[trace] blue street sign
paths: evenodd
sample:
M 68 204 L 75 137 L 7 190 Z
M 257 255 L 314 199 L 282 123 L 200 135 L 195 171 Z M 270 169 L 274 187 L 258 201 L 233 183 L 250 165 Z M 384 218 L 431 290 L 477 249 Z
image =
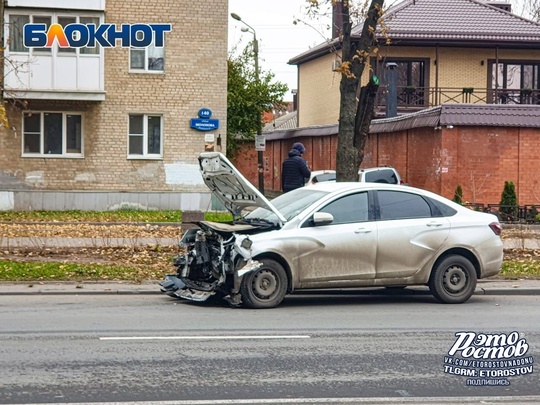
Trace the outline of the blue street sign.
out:
M 219 120 L 217 119 L 210 119 L 192 118 L 190 121 L 190 127 L 196 130 L 201 131 L 210 131 L 215 130 L 219 128 Z
M 203 108 L 198 111 L 198 117 L 202 119 L 210 119 L 212 115 L 212 111 L 210 109 L 206 108 Z

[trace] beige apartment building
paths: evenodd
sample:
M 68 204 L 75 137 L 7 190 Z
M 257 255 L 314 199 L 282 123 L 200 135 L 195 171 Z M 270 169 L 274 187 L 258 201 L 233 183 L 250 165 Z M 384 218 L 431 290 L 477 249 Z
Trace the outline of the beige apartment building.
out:
M 61 0 L 7 0 L 3 9 L 5 49 L 3 95 L 10 125 L 0 128 L 0 209 L 112 209 L 123 206 L 143 208 L 209 209 L 210 197 L 199 173 L 197 157 L 209 142 L 225 151 L 226 131 L 227 65 L 227 0 L 203 0 L 196 2 L 179 2 L 172 0 L 154 0 L 150 2 L 129 2 L 121 0 L 80 0 L 72 2 Z M 164 45 L 159 47 L 155 39 L 148 47 L 135 47 L 117 40 L 114 48 L 102 46 L 98 42 L 86 47 L 60 47 L 56 40 L 51 47 L 29 48 L 22 42 L 25 24 L 44 24 L 48 28 L 57 24 L 65 28 L 70 24 L 96 25 L 114 24 L 117 30 L 123 24 L 171 24 L 171 32 L 164 32 Z M 134 34 L 137 41 L 145 35 L 145 31 Z

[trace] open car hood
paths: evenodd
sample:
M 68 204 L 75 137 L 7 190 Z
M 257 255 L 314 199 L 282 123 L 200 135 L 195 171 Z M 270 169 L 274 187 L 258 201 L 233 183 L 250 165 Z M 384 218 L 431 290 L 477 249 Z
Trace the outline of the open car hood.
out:
M 216 152 L 202 152 L 199 157 L 200 170 L 204 181 L 213 193 L 233 215 L 234 219 L 241 217 L 241 211 L 249 207 L 261 207 L 271 211 L 276 215 L 282 225 L 287 221 L 280 212 L 271 204 L 269 200 L 254 187 L 233 165 L 222 153 Z

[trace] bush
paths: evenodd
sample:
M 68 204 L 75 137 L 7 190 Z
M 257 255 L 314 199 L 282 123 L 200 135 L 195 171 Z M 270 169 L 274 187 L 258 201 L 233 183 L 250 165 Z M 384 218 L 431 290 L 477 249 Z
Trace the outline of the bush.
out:
M 456 202 L 454 203 L 462 204 L 463 198 L 463 191 L 461 185 L 458 184 L 455 191 L 454 196 L 452 201 Z
M 507 220 L 513 220 L 517 219 L 518 213 L 518 204 L 516 192 L 514 183 L 511 181 L 505 181 L 504 189 L 501 197 L 500 206 L 500 212 L 505 216 Z

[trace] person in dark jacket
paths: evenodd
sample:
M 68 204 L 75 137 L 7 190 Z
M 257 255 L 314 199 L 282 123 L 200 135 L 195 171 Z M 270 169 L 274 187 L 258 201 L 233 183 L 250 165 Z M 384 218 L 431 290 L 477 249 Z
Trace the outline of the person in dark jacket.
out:
M 299 142 L 293 144 L 292 150 L 288 153 L 288 157 L 283 161 L 281 177 L 282 177 L 282 189 L 284 193 L 304 186 L 305 182 L 305 179 L 311 177 L 311 172 L 307 166 L 306 161 L 300 156 L 305 152 L 305 148 L 303 144 Z

